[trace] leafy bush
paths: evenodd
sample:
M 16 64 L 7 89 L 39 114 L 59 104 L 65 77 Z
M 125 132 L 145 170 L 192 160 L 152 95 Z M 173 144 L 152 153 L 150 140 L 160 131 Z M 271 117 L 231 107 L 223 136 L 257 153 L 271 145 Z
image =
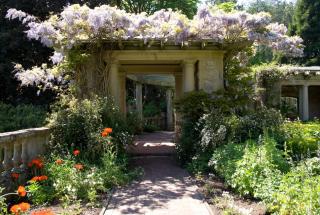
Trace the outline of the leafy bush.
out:
M 31 105 L 20 105 L 16 106 L 16 107 L 9 104 L 5 104 L 0 102 L 0 132 L 6 132 L 11 131 L 36 127 L 40 127 L 44 125 L 45 125 L 46 113 L 45 109 L 43 107 Z
M 260 198 L 265 195 L 270 191 L 270 185 L 275 181 L 267 181 L 266 179 L 274 178 L 275 179 L 284 172 L 288 170 L 289 166 L 283 156 L 283 152 L 276 148 L 276 144 L 274 140 L 266 136 L 267 137 L 262 138 L 259 143 L 253 140 L 249 140 L 243 144 L 229 144 L 218 149 L 214 153 L 210 163 L 219 174 L 224 177 L 227 183 L 238 191 L 242 195 L 249 195 Z
M 103 127 L 112 127 L 113 131 L 111 135 L 113 138 L 113 143 L 118 151 L 123 151 L 126 145 L 132 142 L 134 129 L 129 127 L 125 118 L 121 112 L 114 106 L 112 102 L 106 98 L 102 98 L 96 97 L 90 100 L 86 99 L 82 101 L 70 96 L 68 97 L 63 97 L 56 106 L 55 110 L 51 116 L 50 125 L 52 129 L 52 134 L 50 143 L 50 147 L 53 151 L 67 155 L 76 148 L 83 152 L 82 157 L 93 162 L 98 162 L 103 152 L 101 141 L 101 132 Z
M 313 122 L 303 123 L 299 121 L 293 122 L 287 122 L 283 124 L 283 125 L 277 134 L 278 141 L 286 144 L 286 147 L 290 154 L 295 160 L 299 160 L 304 158 L 311 157 L 316 155 L 319 148 L 320 142 L 320 122 L 318 121 Z
M 295 215 L 314 214 L 320 214 L 320 201 L 319 203 L 320 195 L 320 158 L 312 158 L 301 162 L 289 172 L 283 176 L 279 183 L 279 186 L 277 190 L 269 200 L 270 210 L 278 213 L 279 214 L 291 214 Z
M 184 165 L 191 161 L 192 158 L 196 153 L 199 147 L 200 133 L 201 129 L 198 128 L 198 121 L 203 114 L 208 112 L 212 103 L 209 94 L 202 91 L 193 91 L 195 92 L 186 93 L 180 100 L 176 101 L 176 106 L 177 110 L 182 116 L 181 134 L 179 142 L 176 145 L 176 149 L 178 158 L 182 165 Z

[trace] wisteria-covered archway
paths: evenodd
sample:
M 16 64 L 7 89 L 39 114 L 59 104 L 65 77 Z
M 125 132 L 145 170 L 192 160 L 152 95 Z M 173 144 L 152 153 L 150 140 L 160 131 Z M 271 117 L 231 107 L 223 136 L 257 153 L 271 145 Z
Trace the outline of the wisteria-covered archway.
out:
M 91 45 L 91 47 L 97 47 L 104 41 L 127 41 L 131 40 L 140 41 L 146 44 L 151 43 L 156 40 L 164 44 L 169 42 L 185 46 L 188 46 L 195 42 L 203 41 L 201 42 L 211 41 L 221 44 L 235 45 L 233 48 L 239 53 L 248 46 L 263 44 L 269 46 L 274 50 L 295 57 L 303 55 L 302 38 L 295 36 L 291 37 L 286 35 L 287 29 L 283 24 L 271 23 L 271 18 L 269 14 L 265 13 L 251 14 L 241 11 L 226 12 L 215 7 L 211 6 L 201 6 L 193 19 L 189 19 L 184 15 L 179 12 L 171 10 L 160 10 L 151 15 L 143 13 L 139 14 L 128 13 L 115 7 L 104 5 L 92 9 L 86 6 L 75 5 L 71 5 L 64 8 L 61 13 L 50 16 L 47 20 L 41 21 L 35 17 L 15 9 L 9 9 L 6 17 L 9 19 L 18 19 L 29 28 L 26 32 L 28 38 L 41 41 L 46 46 L 51 47 L 55 50 L 51 60 L 54 66 L 49 68 L 45 65 L 38 67 L 36 66 L 30 69 L 24 69 L 19 65 L 16 66 L 17 76 L 21 81 L 23 85 L 30 85 L 32 84 L 41 85 L 45 88 L 52 87 L 52 82 L 57 83 L 66 79 L 73 80 L 78 68 L 74 50 L 85 43 Z M 77 53 L 80 58 L 86 56 L 85 50 Z M 241 48 L 237 47 L 240 42 L 247 45 Z

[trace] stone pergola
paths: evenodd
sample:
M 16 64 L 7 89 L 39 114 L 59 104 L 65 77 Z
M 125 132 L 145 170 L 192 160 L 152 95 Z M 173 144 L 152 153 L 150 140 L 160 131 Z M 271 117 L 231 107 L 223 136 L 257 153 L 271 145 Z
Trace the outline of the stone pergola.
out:
M 310 120 L 311 119 L 320 117 L 320 67 L 293 67 L 288 69 L 289 74 L 287 78 L 279 81 L 276 85 L 274 91 L 278 92 L 279 96 L 296 98 L 298 102 L 298 106 L 299 118 L 304 121 Z
M 137 42 L 128 41 L 119 43 L 116 48 L 113 48 L 112 52 L 104 55 L 103 60 L 110 64 L 108 74 L 108 82 L 109 92 L 122 112 L 126 113 L 126 78 L 134 79 L 141 82 L 157 84 L 168 84 L 172 87 L 173 91 L 167 91 L 167 96 L 170 110 L 168 110 L 169 115 L 172 110 L 172 102 L 170 99 L 174 94 L 174 99 L 178 99 L 186 92 L 197 90 L 203 90 L 209 93 L 216 91 L 223 88 L 223 60 L 225 51 L 222 47 L 213 42 L 194 42 L 188 46 L 184 46 L 173 44 L 169 44 L 163 45 L 162 41 L 154 42 L 151 44 L 141 45 L 141 41 Z M 94 67 L 91 62 L 87 68 L 87 90 L 95 88 L 97 77 L 95 73 Z M 142 110 L 142 104 L 141 85 L 136 84 L 136 105 L 138 110 Z M 171 77 L 170 83 L 160 79 L 157 80 L 153 77 L 165 77 Z M 173 118 L 168 117 L 169 123 L 174 122 Z M 153 78 L 143 78 L 152 76 Z

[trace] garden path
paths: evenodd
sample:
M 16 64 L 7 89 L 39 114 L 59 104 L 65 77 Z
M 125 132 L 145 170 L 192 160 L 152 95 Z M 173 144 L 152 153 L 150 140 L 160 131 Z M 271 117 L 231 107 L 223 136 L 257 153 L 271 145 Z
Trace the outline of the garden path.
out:
M 147 214 L 158 215 L 162 214 L 183 215 L 207 215 L 212 214 L 209 207 L 198 192 L 198 188 L 192 180 L 187 171 L 178 166 L 173 156 L 152 156 L 137 156 L 133 159 L 135 166 L 141 166 L 144 170 L 144 175 L 141 180 L 136 181 L 125 187 L 121 188 L 116 191 L 111 199 L 107 209 L 104 213 L 104 215 L 134 214 Z M 138 137 L 138 141 L 149 139 L 151 137 L 161 137 L 158 142 L 172 138 L 172 133 L 168 133 L 160 132 L 161 133 L 148 134 Z M 156 151 L 156 146 L 152 148 L 152 155 Z M 151 141 L 155 144 L 157 143 L 156 139 Z M 161 144 L 157 146 L 161 148 Z

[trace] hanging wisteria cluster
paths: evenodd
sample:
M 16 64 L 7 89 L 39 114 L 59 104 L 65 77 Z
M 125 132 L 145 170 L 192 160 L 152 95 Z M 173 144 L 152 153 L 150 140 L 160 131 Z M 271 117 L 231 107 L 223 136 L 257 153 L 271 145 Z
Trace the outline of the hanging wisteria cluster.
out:
M 302 38 L 298 37 L 290 37 L 286 35 L 287 29 L 284 25 L 276 23 L 271 23 L 271 19 L 270 15 L 266 13 L 250 14 L 242 11 L 238 11 L 227 13 L 214 7 L 204 6 L 200 8 L 194 18 L 190 20 L 184 15 L 179 12 L 171 10 L 160 10 L 149 16 L 144 13 L 138 14 L 128 13 L 115 7 L 104 5 L 92 9 L 86 6 L 81 6 L 77 4 L 65 7 L 63 11 L 57 15 L 52 15 L 48 20 L 41 22 L 34 17 L 16 9 L 9 9 L 6 18 L 11 19 L 18 19 L 28 26 L 27 34 L 28 38 L 39 40 L 46 46 L 55 48 L 55 52 L 51 59 L 54 64 L 58 64 L 63 62 L 69 50 L 85 41 L 94 43 L 102 39 L 113 40 L 141 40 L 146 43 L 153 40 L 160 40 L 165 43 L 169 41 L 177 44 L 192 43 L 192 41 L 205 41 L 209 40 L 223 44 L 226 43 L 235 43 L 245 40 L 253 42 L 255 44 L 263 44 L 268 46 L 287 55 L 297 57 L 303 54 Z

